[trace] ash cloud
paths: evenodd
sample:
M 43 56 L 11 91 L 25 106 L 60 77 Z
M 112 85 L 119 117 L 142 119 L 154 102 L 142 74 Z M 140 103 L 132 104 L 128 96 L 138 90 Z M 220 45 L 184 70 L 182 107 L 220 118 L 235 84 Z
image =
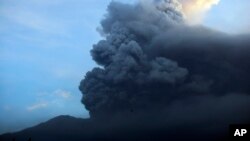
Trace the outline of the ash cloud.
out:
M 105 17 L 101 22 L 102 32 L 106 37 L 94 45 L 91 54 L 94 61 L 101 66 L 94 69 L 86 74 L 79 87 L 83 95 L 82 101 L 86 108 L 90 113 L 91 118 L 101 118 L 106 117 L 110 118 L 121 115 L 125 118 L 136 115 L 149 115 L 166 120 L 166 125 L 186 123 L 203 123 L 207 125 L 210 123 L 221 122 L 225 123 L 246 122 L 250 117 L 250 112 L 245 108 L 250 106 L 250 47 L 250 35 L 245 35 L 233 36 L 201 26 L 190 26 L 186 25 L 183 16 L 180 3 L 174 0 L 160 0 L 156 1 L 139 2 L 135 5 L 124 4 L 117 2 L 111 2 L 108 8 L 108 12 Z

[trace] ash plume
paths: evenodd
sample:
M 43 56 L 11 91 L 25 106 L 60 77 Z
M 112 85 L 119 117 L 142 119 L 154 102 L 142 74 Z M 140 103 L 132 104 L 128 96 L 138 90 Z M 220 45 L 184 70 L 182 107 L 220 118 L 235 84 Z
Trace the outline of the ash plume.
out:
M 250 42 L 250 35 L 244 35 L 233 36 L 201 26 L 190 26 L 186 25 L 183 16 L 180 3 L 174 0 L 160 0 L 154 1 L 140 2 L 134 5 L 123 4 L 118 2 L 111 2 L 108 8 L 108 12 L 105 17 L 101 22 L 102 32 L 106 37 L 94 45 L 91 54 L 95 62 L 100 66 L 88 72 L 79 87 L 83 95 L 82 101 L 86 108 L 90 113 L 91 118 L 99 118 L 106 117 L 111 118 L 118 115 L 127 116 L 145 114 L 164 119 L 168 124 L 187 122 L 191 124 L 196 122 L 208 124 L 212 121 L 220 121 L 224 123 L 239 122 L 247 121 L 250 117 L 250 112 L 245 108 L 250 106 Z

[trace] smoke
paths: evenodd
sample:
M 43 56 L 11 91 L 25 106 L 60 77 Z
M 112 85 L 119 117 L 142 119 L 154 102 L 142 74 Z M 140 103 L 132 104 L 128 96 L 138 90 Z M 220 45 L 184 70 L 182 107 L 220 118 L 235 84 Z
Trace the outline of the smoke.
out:
M 167 123 L 202 123 L 207 124 L 220 121 L 224 123 L 243 122 L 250 118 L 250 112 L 245 108 L 250 106 L 250 73 L 250 51 L 249 47 L 250 43 L 250 35 L 232 36 L 200 26 L 189 26 L 185 24 L 185 21 L 178 2 L 174 0 L 157 0 L 159 1 L 140 2 L 135 5 L 124 4 L 117 2 L 111 2 L 108 8 L 108 12 L 105 17 L 101 22 L 102 32 L 105 38 L 94 45 L 91 54 L 95 62 L 101 66 L 88 72 L 79 87 L 83 95 L 82 101 L 86 108 L 90 113 L 91 118 L 101 118 L 106 117 L 110 118 L 121 115 L 125 118 L 136 115 L 153 115 L 153 117 L 161 118 L 167 121 Z M 237 114 L 237 117 L 232 115 Z
M 219 4 L 220 0 L 178 0 L 181 2 L 183 11 L 187 19 L 188 23 L 192 24 L 196 24 L 201 22 L 203 18 L 207 11 L 209 11 L 212 7 L 213 6 Z

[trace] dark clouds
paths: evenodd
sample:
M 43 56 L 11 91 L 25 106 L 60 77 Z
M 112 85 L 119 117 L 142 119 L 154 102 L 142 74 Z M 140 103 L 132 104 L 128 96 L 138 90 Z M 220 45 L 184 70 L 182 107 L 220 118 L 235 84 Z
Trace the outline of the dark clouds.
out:
M 118 115 L 129 116 L 138 114 L 147 115 L 151 115 L 166 120 L 166 125 L 187 123 L 190 124 L 195 123 L 204 125 L 218 122 L 227 124 L 235 122 L 242 122 L 247 121 L 250 116 L 250 112 L 245 108 L 250 106 L 250 36 L 246 35 L 236 36 L 229 35 L 200 26 L 187 26 L 183 18 L 181 9 L 179 4 L 172 0 L 158 1 L 141 3 L 134 5 L 129 5 L 116 2 L 111 2 L 108 8 L 108 13 L 101 23 L 103 32 L 105 39 L 95 44 L 91 52 L 92 58 L 101 66 L 87 73 L 85 78 L 80 85 L 80 89 L 83 94 L 82 102 L 89 111 L 92 118 L 113 117 Z

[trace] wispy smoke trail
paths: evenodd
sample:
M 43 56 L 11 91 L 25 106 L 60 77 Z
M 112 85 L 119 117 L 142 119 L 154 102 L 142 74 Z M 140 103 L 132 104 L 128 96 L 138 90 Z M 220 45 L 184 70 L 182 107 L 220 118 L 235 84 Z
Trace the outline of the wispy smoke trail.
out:
M 199 23 L 201 22 L 203 18 L 206 13 L 207 12 L 215 5 L 219 4 L 220 0 L 179 0 L 182 5 L 183 11 L 189 23 L 194 24 Z

